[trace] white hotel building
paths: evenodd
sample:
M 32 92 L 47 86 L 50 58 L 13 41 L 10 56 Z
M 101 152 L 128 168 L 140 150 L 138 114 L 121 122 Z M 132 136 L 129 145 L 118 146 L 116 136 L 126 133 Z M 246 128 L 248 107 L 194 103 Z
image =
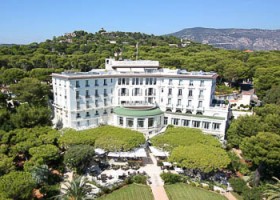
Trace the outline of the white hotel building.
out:
M 158 61 L 116 61 L 112 59 L 106 59 L 105 69 L 95 69 L 89 72 L 64 72 L 60 74 L 52 73 L 52 78 L 54 97 L 54 123 L 63 123 L 63 127 L 68 127 L 76 129 L 85 129 L 98 126 L 101 124 L 107 124 L 137 130 L 146 134 L 156 133 L 168 125 L 191 127 L 201 129 L 203 132 L 211 134 L 222 140 L 224 139 L 229 113 L 229 106 L 222 104 L 213 104 L 216 81 L 217 74 L 212 72 L 188 72 L 185 70 L 161 68 Z

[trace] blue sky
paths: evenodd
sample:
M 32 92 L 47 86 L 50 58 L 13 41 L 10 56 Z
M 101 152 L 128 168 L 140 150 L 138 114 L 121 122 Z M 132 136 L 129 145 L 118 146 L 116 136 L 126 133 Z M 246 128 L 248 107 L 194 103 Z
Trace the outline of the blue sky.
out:
M 129 0 L 29 0 L 0 0 L 0 43 L 13 43 L 24 44 L 32 42 L 38 42 L 76 30 L 83 30 L 94 33 L 102 27 L 109 31 L 120 31 L 141 32 L 158 35 L 172 33 L 180 30 L 184 28 L 199 27 L 224 28 L 249 28 L 280 29 L 280 0 L 141 0 L 137 1 Z

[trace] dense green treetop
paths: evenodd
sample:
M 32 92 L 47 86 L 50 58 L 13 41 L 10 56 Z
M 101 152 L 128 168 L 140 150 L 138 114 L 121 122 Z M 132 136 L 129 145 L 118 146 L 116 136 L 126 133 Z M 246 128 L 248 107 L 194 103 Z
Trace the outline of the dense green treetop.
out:
M 216 147 L 220 147 L 221 145 L 219 141 L 215 138 L 213 136 L 204 134 L 201 130 L 197 129 L 181 127 L 169 127 L 165 132 L 165 133 L 159 135 L 152 138 L 151 141 L 153 145 L 169 151 L 170 151 L 176 147 L 181 146 L 189 146 L 195 144 L 203 144 Z
M 16 95 L 16 99 L 20 101 L 22 103 L 26 103 L 26 102 L 32 105 L 45 105 L 47 95 L 49 94 L 49 86 L 40 82 L 38 79 L 34 78 L 25 78 L 20 81 L 20 82 L 16 84 L 12 84 L 10 87 L 10 90 Z
M 2 153 L 0 153 L 0 176 L 1 176 L 10 172 L 11 171 L 13 171 L 15 167 L 14 164 L 13 160 L 15 159 L 13 157 L 9 157 L 6 155 Z
M 12 172 L 10 173 L 5 175 L 1 177 L 0 178 L 0 193 L 3 197 L 8 198 L 22 200 L 27 200 L 31 199 L 32 190 L 35 186 L 35 182 L 32 177 L 30 173 L 26 172 Z
M 197 143 L 199 144 L 193 144 L 189 146 L 179 146 L 173 149 L 168 161 L 175 162 L 181 167 L 185 167 L 191 169 L 198 169 L 202 171 L 207 173 L 213 171 L 226 168 L 230 163 L 230 159 L 228 155 L 225 150 L 220 147 L 216 147 L 205 144 L 201 144 Z
M 2 72 L 0 76 L 0 81 L 1 79 L 0 83 L 3 82 L 1 83 L 7 84 L 11 84 L 15 83 L 20 80 L 26 76 L 26 71 L 22 69 L 16 68 L 10 68 L 12 69 L 7 69 Z
M 82 172 L 88 165 L 93 159 L 93 157 L 95 153 L 95 149 L 93 146 L 87 145 L 73 145 L 68 148 L 64 156 L 64 163 L 69 167 L 72 169 L 77 169 L 78 172 Z
M 233 147 L 239 147 L 239 146 L 242 142 L 244 138 L 246 138 L 257 135 L 257 133 L 262 132 L 272 132 L 280 135 L 280 120 L 279 122 L 280 114 L 280 106 L 275 104 L 265 104 L 264 106 L 260 107 L 255 107 L 254 109 L 255 115 L 249 116 L 241 116 L 237 118 L 238 119 L 232 121 L 226 135 L 227 135 L 228 146 Z
M 247 116 L 241 116 L 232 122 L 228 130 L 227 131 L 227 140 L 229 144 L 235 147 L 238 147 L 242 141 L 243 138 L 248 137 L 255 136 L 258 132 L 262 130 L 262 123 L 261 125 L 262 120 L 261 117 L 257 116 L 251 116 L 245 115 Z
M 130 150 L 144 143 L 145 141 L 143 134 L 133 130 L 120 128 L 111 126 L 102 126 L 97 128 L 80 131 L 69 130 L 64 132 L 63 136 L 59 140 L 59 144 L 66 147 L 70 145 L 83 144 L 87 144 L 110 151 L 125 151 Z
M 253 164 L 257 165 L 257 166 L 262 164 L 268 167 L 268 166 L 274 168 L 280 167 L 280 135 L 278 135 L 274 133 L 265 132 L 261 132 L 254 136 L 253 136 L 249 138 L 245 138 L 241 144 L 241 149 L 244 156 L 244 157 L 253 161 Z

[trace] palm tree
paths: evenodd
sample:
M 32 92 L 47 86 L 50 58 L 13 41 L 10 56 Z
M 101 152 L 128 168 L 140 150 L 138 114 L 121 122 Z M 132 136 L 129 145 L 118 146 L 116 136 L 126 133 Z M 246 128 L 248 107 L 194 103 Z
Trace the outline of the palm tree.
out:
M 92 188 L 89 184 L 89 182 L 87 178 L 81 176 L 77 176 L 79 177 L 75 177 L 72 181 L 69 181 L 69 180 L 65 182 L 61 189 L 61 194 L 55 197 L 55 199 L 64 200 L 83 200 L 92 199 L 92 197 L 89 197 L 88 194 L 92 189 Z
M 272 178 L 275 179 L 277 181 L 276 184 L 267 184 L 267 188 L 264 193 L 264 194 L 267 198 L 267 200 L 280 200 L 280 180 L 278 178 L 274 177 Z

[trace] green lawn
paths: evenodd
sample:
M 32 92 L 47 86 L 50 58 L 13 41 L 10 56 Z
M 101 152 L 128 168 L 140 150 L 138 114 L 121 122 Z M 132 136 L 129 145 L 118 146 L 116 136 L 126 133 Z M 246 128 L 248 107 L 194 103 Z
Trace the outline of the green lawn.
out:
M 152 200 L 154 199 L 152 193 L 152 192 L 149 186 L 145 185 L 131 184 L 115 191 L 114 192 L 107 195 L 101 196 L 103 197 L 98 198 L 98 200 L 139 200 Z
M 226 200 L 226 198 L 216 193 L 208 191 L 204 189 L 195 187 L 182 183 L 177 183 L 179 184 L 165 185 L 165 189 L 169 198 L 169 200 Z

